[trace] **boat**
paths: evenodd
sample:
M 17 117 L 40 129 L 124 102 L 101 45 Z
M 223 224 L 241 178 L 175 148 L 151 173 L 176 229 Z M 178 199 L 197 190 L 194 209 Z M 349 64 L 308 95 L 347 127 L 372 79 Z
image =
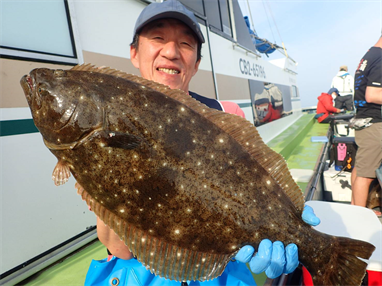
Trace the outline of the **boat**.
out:
M 2 158 L 1 173 L 2 212 L 1 221 L 1 254 L 0 285 L 77 285 L 83 283 L 91 259 L 104 259 L 107 251 L 97 239 L 94 215 L 74 192 L 74 179 L 59 187 L 54 186 L 50 175 L 56 163 L 55 159 L 45 146 L 34 124 L 19 82 L 21 77 L 32 69 L 42 67 L 68 69 L 78 64 L 89 63 L 99 66 L 107 66 L 134 74 L 139 74 L 130 62 L 129 47 L 136 18 L 145 6 L 155 1 L 151 0 L 97 1 L 56 0 L 52 1 L 2 1 L 3 16 L 2 38 L 0 44 L 1 79 L 0 124 L 0 142 Z M 329 149 L 327 143 L 319 142 L 312 145 L 309 140 L 311 136 L 328 136 L 328 125 L 317 125 L 312 113 L 303 111 L 297 84 L 297 62 L 287 55 L 277 60 L 269 60 L 258 51 L 249 32 L 238 0 L 205 1 L 181 0 L 196 15 L 206 39 L 202 49 L 202 60 L 197 73 L 190 84 L 190 90 L 221 101 L 229 101 L 237 103 L 245 113 L 245 117 L 256 126 L 265 143 L 284 156 L 297 181 L 306 194 L 312 194 L 310 187 L 316 189 L 309 199 L 323 200 L 320 196 L 319 186 L 323 165 L 322 161 Z M 262 275 L 254 277 L 260 286 L 267 281 Z M 268 120 L 269 108 L 273 109 L 277 115 Z M 279 283 L 287 278 L 283 277 L 271 283 Z M 298 277 L 297 273 L 287 277 Z

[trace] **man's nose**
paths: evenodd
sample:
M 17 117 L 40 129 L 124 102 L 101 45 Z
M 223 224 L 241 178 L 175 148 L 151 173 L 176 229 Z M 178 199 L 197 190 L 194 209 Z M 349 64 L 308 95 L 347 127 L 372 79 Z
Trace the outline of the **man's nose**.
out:
M 178 46 L 177 45 L 174 41 L 170 41 L 166 42 L 161 51 L 161 55 L 167 58 L 172 60 L 174 59 L 178 59 L 180 55 Z

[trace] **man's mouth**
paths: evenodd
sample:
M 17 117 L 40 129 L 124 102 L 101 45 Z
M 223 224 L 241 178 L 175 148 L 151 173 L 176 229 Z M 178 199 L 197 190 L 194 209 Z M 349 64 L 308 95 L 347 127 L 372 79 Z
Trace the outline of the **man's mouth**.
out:
M 164 72 L 168 74 L 179 74 L 180 72 L 180 71 L 172 69 L 164 68 L 159 68 L 156 70 Z

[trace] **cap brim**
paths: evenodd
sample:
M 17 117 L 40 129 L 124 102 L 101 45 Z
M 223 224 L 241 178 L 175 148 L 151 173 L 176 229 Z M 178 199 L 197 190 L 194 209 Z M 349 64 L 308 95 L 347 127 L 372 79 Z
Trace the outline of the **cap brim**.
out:
M 200 30 L 196 26 L 193 20 L 191 19 L 186 15 L 180 12 L 172 11 L 166 11 L 158 14 L 141 23 L 140 24 L 140 25 L 135 28 L 137 34 L 138 33 L 139 33 L 143 27 L 147 25 L 147 24 L 156 20 L 168 18 L 176 19 L 184 23 L 193 31 L 197 38 L 201 43 L 205 43 L 205 40 L 203 35 Z

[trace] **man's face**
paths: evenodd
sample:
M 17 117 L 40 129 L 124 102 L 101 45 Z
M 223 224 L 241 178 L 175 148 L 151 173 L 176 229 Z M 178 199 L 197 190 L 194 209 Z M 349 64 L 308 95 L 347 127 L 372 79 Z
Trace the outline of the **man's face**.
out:
M 147 79 L 155 81 L 166 85 L 173 89 L 180 89 L 188 93 L 189 82 L 197 71 L 200 61 L 196 62 L 197 54 L 198 42 L 190 28 L 178 20 L 172 19 L 161 19 L 148 24 L 142 30 L 139 36 L 138 49 L 131 47 L 130 51 L 132 64 L 140 70 L 141 76 Z
M 268 114 L 269 110 L 269 103 L 265 103 L 257 105 L 256 104 L 256 108 L 257 114 L 260 120 L 264 120 L 262 119 Z

